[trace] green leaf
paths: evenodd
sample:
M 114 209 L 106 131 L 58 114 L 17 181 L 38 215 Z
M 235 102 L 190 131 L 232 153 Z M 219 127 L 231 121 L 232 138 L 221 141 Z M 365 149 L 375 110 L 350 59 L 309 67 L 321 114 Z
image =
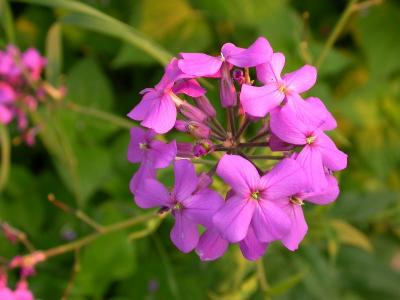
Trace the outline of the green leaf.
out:
M 173 53 L 182 52 L 198 52 L 206 49 L 210 43 L 211 33 L 208 25 L 202 15 L 189 6 L 186 0 L 173 0 L 165 2 L 161 2 L 156 0 L 143 1 L 142 5 L 136 5 L 130 24 L 136 27 L 146 35 L 164 46 Z M 153 62 L 152 58 L 141 51 L 138 51 L 129 44 L 125 44 L 121 49 L 113 63 L 117 67 L 121 67 L 135 63 L 145 64 Z M 173 10 L 174 14 L 170 14 L 171 10 Z
M 125 233 L 107 235 L 100 238 L 82 250 L 80 261 L 80 271 L 77 276 L 74 289 L 78 293 L 99 298 L 113 281 L 122 280 L 134 272 L 136 266 L 135 251 L 132 243 L 128 242 Z
M 13 18 L 10 7 L 9 8 L 8 0 L 0 0 L 0 21 L 6 36 L 8 42 L 11 43 L 15 44 L 15 33 L 14 29 Z
M 385 1 L 385 3 L 369 10 L 368 14 L 360 14 L 357 20 L 355 31 L 355 36 L 362 48 L 362 51 L 365 53 L 368 65 L 371 71 L 371 75 L 378 79 L 382 76 L 387 76 L 400 69 L 400 61 L 398 58 L 398 53 L 400 53 L 400 42 L 399 38 L 400 34 L 400 10 L 397 2 Z
M 6 186 L 9 174 L 10 168 L 11 154 L 11 150 L 10 139 L 8 129 L 5 125 L 1 124 L 0 125 L 0 151 L 1 155 L 0 160 L 1 161 L 0 168 L 0 195 L 5 186 Z
M 77 1 L 59 0 L 54 0 L 50 1 L 44 0 L 16 0 L 19 2 L 42 5 L 59 8 L 63 8 L 74 13 L 66 16 L 63 21 L 67 23 L 77 25 L 87 29 L 94 30 L 123 40 L 142 50 L 161 63 L 164 64 L 168 63 L 172 55 L 138 31 L 132 27 L 85 4 Z
M 46 77 L 50 84 L 54 86 L 58 86 L 59 81 L 62 70 L 63 57 L 62 48 L 62 36 L 61 25 L 58 23 L 56 23 L 49 29 L 46 41 L 46 56 L 47 60 L 46 71 Z
M 74 102 L 82 105 L 100 109 L 107 110 L 111 108 L 113 101 L 113 94 L 110 82 L 96 62 L 91 57 L 80 61 L 74 65 L 68 73 L 66 82 L 68 93 L 68 99 L 70 99 Z
M 368 252 L 373 252 L 373 246 L 368 237 L 361 231 L 347 222 L 343 220 L 337 219 L 333 219 L 335 220 L 330 220 L 330 225 L 336 232 L 338 236 L 339 241 L 344 244 L 360 248 Z

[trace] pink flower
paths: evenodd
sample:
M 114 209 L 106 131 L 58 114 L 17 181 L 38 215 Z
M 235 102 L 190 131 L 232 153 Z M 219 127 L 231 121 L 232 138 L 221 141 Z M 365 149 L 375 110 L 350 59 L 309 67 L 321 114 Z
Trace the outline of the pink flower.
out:
M 0 82 L 0 123 L 5 124 L 7 124 L 13 120 L 14 114 L 12 110 L 13 100 L 14 102 L 16 98 L 16 94 L 13 89 L 10 85 L 4 82 Z
M 34 300 L 34 297 L 32 293 L 28 288 L 28 285 L 26 281 L 25 280 L 21 280 L 17 285 L 17 288 L 14 293 L 14 300 Z M 1 297 L 0 299 L 2 299 Z
M 177 110 L 176 106 L 180 106 L 184 101 L 178 98 L 176 94 L 183 93 L 191 96 L 198 97 L 205 93 L 195 80 L 189 80 L 184 83 L 180 83 L 174 89 L 174 84 L 179 80 L 187 78 L 177 67 L 177 61 L 174 57 L 166 68 L 165 74 L 159 83 L 153 88 L 147 88 L 140 93 L 143 95 L 141 102 L 127 115 L 134 120 L 141 121 L 142 126 L 153 129 L 156 133 L 165 133 L 172 129 L 175 123 L 177 114 Z
M 246 49 L 238 47 L 231 43 L 224 44 L 221 50 L 221 56 L 216 57 L 201 53 L 182 53 L 179 55 L 183 58 L 179 60 L 178 65 L 182 72 L 186 74 L 198 77 L 207 76 L 220 76 L 219 72 L 222 66 L 225 61 L 231 65 L 239 67 L 253 67 L 267 62 L 270 60 L 272 53 L 272 49 L 268 41 L 264 37 L 259 37 L 250 47 Z
M 168 143 L 153 139 L 156 135 L 155 131 L 143 129 L 138 127 L 133 127 L 130 132 L 131 138 L 130 143 L 128 147 L 128 160 L 132 163 L 138 163 L 146 161 L 149 161 L 154 168 L 163 168 L 167 167 L 176 156 L 177 150 L 176 142 L 174 141 Z
M 303 191 L 306 184 L 306 178 L 299 164 L 294 159 L 285 159 L 278 164 L 268 173 L 261 177 L 254 166 L 247 160 L 239 156 L 225 154 L 218 164 L 217 173 L 226 183 L 232 187 L 234 195 L 229 198 L 224 205 L 213 217 L 214 225 L 217 227 L 224 238 L 231 242 L 238 242 L 243 240 L 247 235 L 250 225 L 253 227 L 255 235 L 259 241 L 266 243 L 283 238 L 288 232 L 290 228 L 290 221 L 288 217 L 277 204 L 276 200 Z
M 292 102 L 299 101 L 300 94 L 310 89 L 316 83 L 317 72 L 314 66 L 306 65 L 295 71 L 287 74 L 281 77 L 281 73 L 285 63 L 285 58 L 283 54 L 279 53 L 274 53 L 270 62 L 257 66 L 257 79 L 265 85 L 261 87 L 258 87 L 244 84 L 241 91 L 240 98 L 241 103 L 245 112 L 254 117 L 263 117 L 273 109 L 281 104 L 285 98 L 289 103 Z
M 15 300 L 14 295 L 14 294 L 7 286 L 7 279 L 6 275 L 2 274 L 0 274 L 0 299 L 3 300 Z
M 39 52 L 36 49 L 32 48 L 28 48 L 22 55 L 22 63 L 29 73 L 33 81 L 34 80 L 35 81 L 39 79 L 44 68 L 47 62 L 47 60 L 41 56 Z
M 286 213 L 289 217 L 291 221 L 291 226 L 288 234 L 282 238 L 282 242 L 289 250 L 293 251 L 297 249 L 300 243 L 306 235 L 308 228 L 303 212 L 302 207 L 304 201 L 320 205 L 328 204 L 334 201 L 338 197 L 339 191 L 338 184 L 335 178 L 331 175 L 326 175 L 328 184 L 325 189 L 317 192 L 304 192 L 292 195 L 288 197 L 281 199 L 279 205 Z
M 199 182 L 199 177 L 197 177 L 194 167 L 190 161 L 186 160 L 179 160 L 174 163 L 175 183 L 174 187 L 170 193 L 161 183 L 154 179 L 147 179 L 139 189 L 135 192 L 135 200 L 137 205 L 142 208 L 161 207 L 171 209 L 172 213 L 175 218 L 175 224 L 170 235 L 172 242 L 183 252 L 190 252 L 197 246 L 199 238 L 197 223 L 206 226 L 210 226 L 212 217 L 215 211 L 221 206 L 223 201 L 219 194 L 208 188 L 198 188 Z
M 315 118 L 305 119 L 299 116 L 298 112 L 288 105 L 271 112 L 271 117 L 270 124 L 272 132 L 282 140 L 288 143 L 295 145 L 304 146 L 296 159 L 303 167 L 306 173 L 312 188 L 316 191 L 327 188 L 327 181 L 325 175 L 325 168 L 334 171 L 338 171 L 347 167 L 347 155 L 338 149 L 332 140 L 325 134 L 323 130 L 330 129 L 337 125 L 336 124 L 330 114 L 321 107 L 322 103 L 314 99 L 310 103 L 306 102 L 304 107 L 310 111 L 303 111 L 303 116 L 310 114 L 316 116 L 320 116 L 320 118 Z

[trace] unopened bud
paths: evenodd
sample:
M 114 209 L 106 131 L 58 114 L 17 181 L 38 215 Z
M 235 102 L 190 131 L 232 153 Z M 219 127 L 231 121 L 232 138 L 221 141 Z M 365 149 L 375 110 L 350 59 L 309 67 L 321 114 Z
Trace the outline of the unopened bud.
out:
M 191 143 L 182 142 L 178 142 L 177 145 L 177 156 L 183 158 L 193 158 L 194 156 L 194 145 Z
M 216 111 L 210 101 L 206 96 L 201 96 L 197 98 L 195 98 L 197 107 L 203 111 L 208 117 L 213 118 L 216 116 Z
M 201 110 L 194 106 L 186 102 L 183 102 L 179 107 L 182 114 L 190 120 L 201 122 L 203 122 L 207 119 L 207 115 L 201 111 Z
M 242 85 L 245 81 L 244 73 L 242 69 L 234 69 L 232 73 L 232 76 L 235 81 L 240 85 Z
M 237 95 L 236 90 L 231 77 L 229 69 L 229 65 L 227 63 L 223 63 L 221 70 L 222 74 L 221 73 L 220 86 L 220 98 L 222 106 L 226 108 L 227 107 L 231 107 L 236 105 L 237 101 Z
M 212 150 L 214 145 L 213 144 L 211 140 L 206 139 L 198 142 L 194 147 L 194 155 L 197 157 L 201 157 L 207 154 Z

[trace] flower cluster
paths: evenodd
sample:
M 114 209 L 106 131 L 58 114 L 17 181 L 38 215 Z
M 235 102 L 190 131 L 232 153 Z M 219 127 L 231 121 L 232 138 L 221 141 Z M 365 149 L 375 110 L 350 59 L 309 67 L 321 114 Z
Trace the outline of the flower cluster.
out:
M 5 300 L 34 300 L 34 297 L 31 291 L 29 290 L 27 281 L 25 279 L 21 279 L 17 284 L 16 288 L 14 291 L 10 289 L 7 285 L 7 277 L 4 273 L 0 273 L 0 299 Z
M 316 82 L 317 72 L 313 66 L 306 65 L 293 72 L 281 75 L 286 60 L 282 53 L 274 53 L 268 41 L 261 36 L 247 49 L 238 47 L 231 43 L 224 44 L 218 57 L 200 53 L 182 53 L 169 63 L 161 80 L 155 87 L 143 90 L 141 102 L 127 115 L 142 125 L 131 129 L 131 140 L 128 151 L 128 160 L 133 163 L 140 163 L 140 167 L 131 180 L 130 187 L 137 205 L 142 208 L 160 208 L 161 212 L 170 211 L 175 220 L 170 236 L 177 248 L 186 253 L 195 250 L 201 260 L 213 260 L 222 256 L 230 243 L 238 243 L 245 258 L 255 261 L 264 254 L 269 243 L 279 240 L 289 250 L 296 250 L 308 230 L 302 207 L 306 203 L 321 205 L 330 203 L 336 199 L 339 193 L 338 183 L 332 172 L 346 169 L 347 155 L 339 150 L 326 133 L 337 126 L 336 121 L 319 98 L 311 97 L 303 99 L 301 94 L 309 90 Z M 157 170 L 166 168 L 173 164 L 175 180 L 174 186 L 168 190 L 157 178 Z M 210 101 L 207 97 L 203 82 L 205 77 L 207 81 L 218 80 L 220 101 Z M 157 140 L 156 136 L 168 133 L 174 129 L 191 136 L 193 140 L 165 142 L 165 136 Z M 220 194 L 212 189 L 214 179 L 219 177 L 226 185 L 225 201 Z M 217 117 L 217 111 L 226 113 L 226 127 L 222 126 Z M 223 109 L 214 107 L 218 102 Z M 200 235 L 198 224 L 203 228 Z M 250 79 L 254 73 L 257 79 Z
M 21 53 L 19 49 L 10 44 L 5 51 L 0 51 L 0 124 L 8 124 L 15 119 L 23 140 L 29 145 L 33 144 L 36 131 L 38 131 L 34 128 L 30 128 L 27 113 L 36 110 L 39 101 L 43 100 L 45 95 L 45 91 L 40 81 L 41 76 L 43 69 L 46 64 L 46 59 L 42 57 L 36 49 L 30 48 Z

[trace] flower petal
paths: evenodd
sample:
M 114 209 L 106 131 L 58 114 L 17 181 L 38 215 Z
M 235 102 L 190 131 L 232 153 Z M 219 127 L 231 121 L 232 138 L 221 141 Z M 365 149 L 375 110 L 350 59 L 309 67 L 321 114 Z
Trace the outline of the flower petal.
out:
M 130 191 L 134 194 L 138 188 L 142 185 L 145 180 L 150 178 L 155 179 L 156 175 L 156 173 L 155 169 L 149 161 L 145 160 L 140 166 L 136 173 L 135 174 L 132 178 L 130 182 Z
M 315 84 L 317 77 L 317 72 L 316 68 L 310 65 L 305 65 L 294 72 L 288 73 L 283 76 L 283 80 L 285 81 L 286 85 L 289 90 L 299 94 L 309 90 Z
M 249 161 L 242 157 L 237 155 L 233 155 L 225 154 L 221 159 L 218 164 L 217 170 L 217 174 L 237 193 L 242 195 L 246 195 L 250 194 L 251 190 L 255 190 L 258 186 L 260 177 L 256 169 Z
M 5 106 L 0 104 L 0 123 L 5 124 L 7 124 L 12 121 L 13 117 L 13 114 L 11 110 Z
M 137 163 L 142 162 L 145 156 L 146 150 L 141 149 L 140 146 L 141 143 L 145 144 L 147 141 L 146 136 L 147 138 L 147 130 L 144 129 L 139 127 L 133 127 L 130 131 L 130 142 L 128 148 L 128 160 L 132 163 Z
M 275 203 L 271 201 L 261 199 L 257 203 L 252 222 L 255 234 L 260 241 L 268 243 L 282 238 L 289 232 L 290 228 L 290 220 L 286 213 L 279 207 Z
M 202 53 L 180 53 L 181 58 L 178 62 L 178 65 L 182 72 L 186 74 L 196 76 L 198 77 L 215 75 L 221 68 L 222 62 L 221 58 L 217 57 L 210 56 Z
M 196 252 L 202 261 L 209 261 L 217 259 L 221 257 L 226 251 L 228 247 L 229 242 L 223 238 L 220 234 L 218 230 L 213 227 L 206 230 L 202 235 L 196 248 Z
M 306 201 L 309 202 L 319 205 L 325 205 L 331 203 L 336 200 L 339 194 L 339 188 L 338 183 L 335 177 L 331 175 L 326 175 L 327 182 L 328 182 L 327 186 L 323 189 L 319 191 L 312 192 L 301 195 L 301 198 Z
M 221 51 L 224 57 L 229 63 L 238 67 L 253 67 L 267 62 L 271 59 L 272 53 L 272 49 L 268 41 L 263 37 L 259 37 L 255 42 L 246 49 L 238 47 L 231 43 L 227 43 L 223 45 Z
M 288 143 L 298 145 L 303 145 L 306 143 L 307 127 L 303 123 L 299 121 L 294 112 L 287 104 L 284 107 L 273 110 L 270 115 L 270 123 L 271 131 L 282 140 Z
M 176 119 L 177 114 L 177 110 L 175 104 L 169 95 L 165 94 L 164 96 L 155 103 L 144 119 L 140 124 L 145 127 L 152 128 L 156 132 L 162 134 L 167 132 L 171 130 L 174 126 Z
M 306 101 L 304 102 L 308 103 L 310 108 L 307 111 L 309 120 L 314 120 L 311 118 L 318 116 L 318 119 L 315 125 L 322 130 L 332 130 L 336 128 L 337 127 L 337 123 L 335 119 L 332 115 L 328 110 L 324 104 L 319 98 L 315 97 L 310 97 L 304 100 Z
M 282 242 L 285 247 L 292 251 L 297 250 L 300 243 L 304 238 L 307 232 L 308 228 L 307 224 L 304 217 L 303 211 L 301 206 L 289 203 L 283 208 L 289 217 L 291 221 L 291 225 L 289 233 L 283 237 Z
M 173 88 L 173 93 L 178 94 L 182 93 L 187 95 L 191 97 L 198 97 L 203 96 L 206 92 L 206 91 L 197 81 L 193 79 L 188 79 L 190 80 L 182 80 L 176 83 Z
M 322 157 L 322 161 L 324 165 L 329 169 L 335 171 L 344 170 L 347 166 L 347 155 L 343 152 L 338 149 L 334 143 L 326 134 L 321 131 L 318 134 L 316 141 L 315 140 L 316 145 L 321 153 Z
M 273 199 L 280 199 L 288 197 L 296 194 L 303 191 L 308 190 L 308 180 L 306 174 L 300 164 L 295 160 L 291 158 L 286 158 L 273 167 L 273 169 L 261 178 L 261 185 L 263 189 L 262 198 L 270 200 Z
M 240 100 L 243 108 L 245 112 L 251 116 L 256 117 L 263 117 L 272 110 L 278 106 L 282 102 L 284 98 L 284 94 L 278 90 L 278 89 L 274 84 L 270 85 L 266 85 L 261 87 L 257 87 L 249 85 L 243 84 L 240 94 Z
M 295 161 L 299 162 L 306 174 L 308 179 L 308 181 L 312 190 L 318 190 L 326 188 L 327 183 L 322 162 L 321 152 L 315 147 L 313 147 L 306 145 L 298 155 Z
M 159 92 L 158 92 L 153 89 L 146 89 L 147 91 L 144 95 L 139 103 L 132 109 L 128 115 L 128 117 L 134 120 L 139 121 L 144 120 L 148 114 L 152 111 L 154 107 L 158 102 L 160 98 L 160 96 Z
M 247 234 L 245 238 L 240 243 L 240 248 L 242 253 L 245 258 L 252 261 L 256 261 L 257 260 L 264 255 L 268 245 L 268 243 L 264 243 L 259 241 L 256 236 L 254 232 L 253 226 L 250 226 Z
M 153 163 L 155 168 L 165 168 L 175 159 L 177 152 L 177 148 L 176 141 L 172 141 L 168 144 L 161 141 L 155 140 L 154 139 L 151 143 L 149 153 L 149 158 Z
M 158 181 L 154 179 L 145 179 L 140 186 L 136 189 L 135 193 L 135 202 L 139 207 L 144 208 L 150 208 L 157 207 L 170 206 L 170 198 L 168 190 Z
M 170 233 L 170 237 L 175 246 L 182 252 L 187 253 L 193 250 L 197 246 L 199 239 L 199 233 L 196 224 L 192 221 L 185 217 L 185 215 L 180 211 L 175 211 L 174 213 L 175 219 L 175 223 Z
M 183 204 L 184 208 L 183 212 L 185 216 L 193 221 L 206 227 L 210 227 L 212 224 L 212 218 L 214 214 L 224 203 L 222 197 L 216 192 L 207 188 L 194 195 L 187 198 L 181 202 Z
M 255 207 L 255 201 L 245 199 L 241 196 L 235 195 L 227 200 L 223 206 L 214 214 L 213 218 L 213 222 L 215 226 L 220 232 L 222 236 L 226 239 L 231 242 L 238 242 L 245 238 L 252 218 Z
M 261 64 L 256 67 L 257 79 L 264 84 L 277 83 L 281 82 L 281 73 L 285 64 L 285 56 L 281 53 L 273 53 L 273 54 L 269 63 Z
M 184 159 L 175 161 L 174 166 L 175 181 L 173 193 L 178 202 L 182 202 L 193 193 L 196 189 L 198 182 L 198 178 L 195 171 L 193 164 L 188 160 Z

